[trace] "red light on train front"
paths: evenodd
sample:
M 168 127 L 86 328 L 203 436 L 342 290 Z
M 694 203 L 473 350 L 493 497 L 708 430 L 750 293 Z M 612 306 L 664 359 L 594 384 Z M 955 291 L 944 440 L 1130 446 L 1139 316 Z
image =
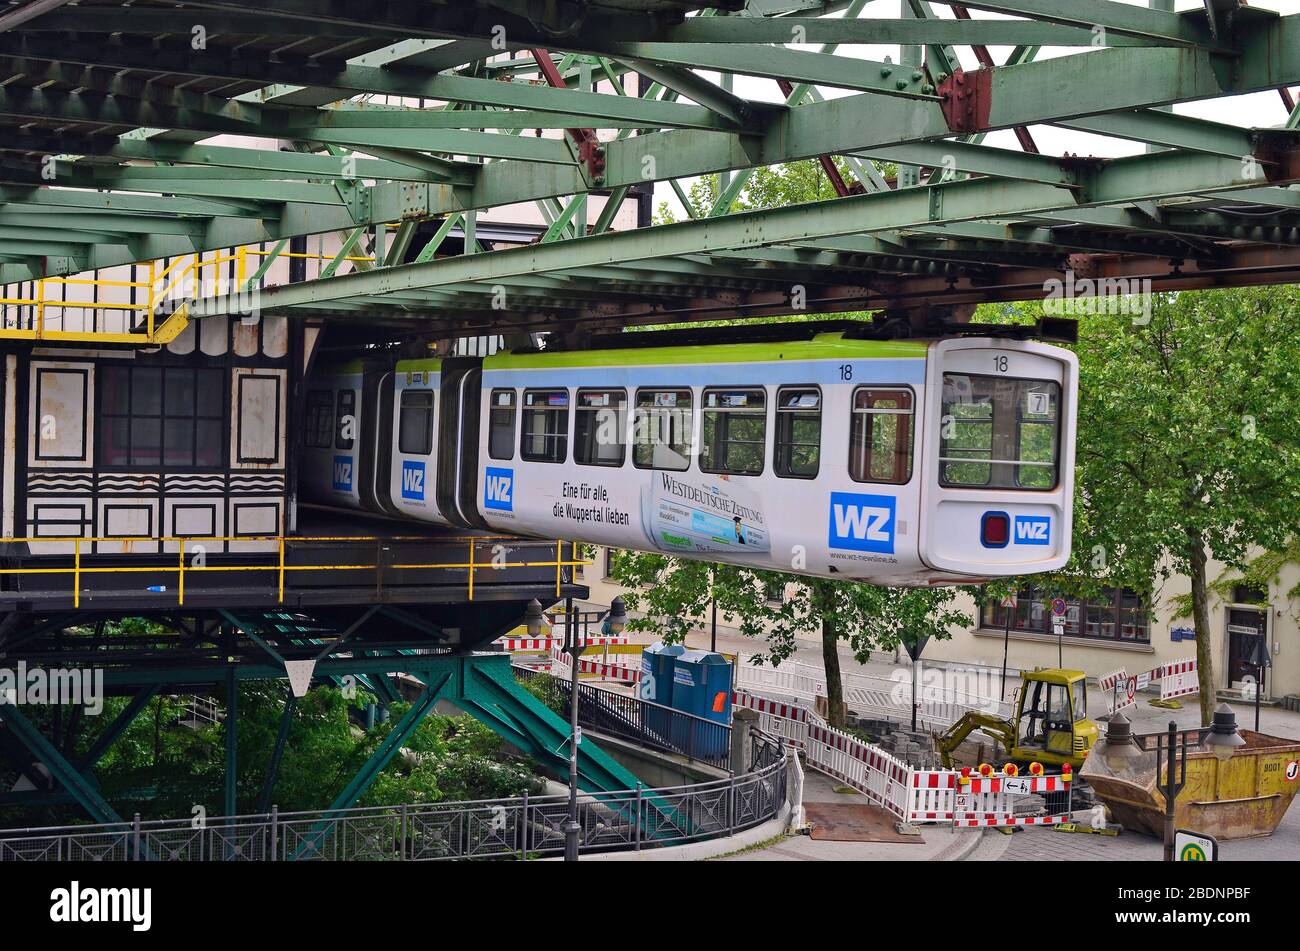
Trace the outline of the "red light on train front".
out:
M 1010 517 L 1004 512 L 985 512 L 981 519 L 981 542 L 985 548 L 1002 548 L 1008 545 L 1010 534 Z

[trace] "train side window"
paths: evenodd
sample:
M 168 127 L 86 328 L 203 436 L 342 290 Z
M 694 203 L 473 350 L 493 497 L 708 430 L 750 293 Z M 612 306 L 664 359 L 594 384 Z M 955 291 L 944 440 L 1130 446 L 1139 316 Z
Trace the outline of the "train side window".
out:
M 699 468 L 704 472 L 756 476 L 763 472 L 766 441 L 766 394 L 763 388 L 729 388 L 725 389 L 706 389 L 703 394 L 703 429 Z
M 619 467 L 623 465 L 626 453 L 625 437 L 627 394 L 624 389 L 578 389 L 576 396 L 575 408 L 574 457 L 577 464 Z
M 569 394 L 567 389 L 551 390 L 525 390 L 523 396 L 523 420 L 521 440 L 521 458 L 526 461 L 561 463 L 567 459 L 567 442 L 569 407 Z
M 516 390 L 511 389 L 495 389 L 491 391 L 489 419 L 489 456 L 494 459 L 511 461 L 514 457 L 514 448 L 516 425 Z
M 305 442 L 309 448 L 320 448 L 327 449 L 331 447 L 333 436 L 334 410 L 334 396 L 331 390 L 311 390 L 308 395 L 307 420 Z
M 402 391 L 400 406 L 398 448 L 400 453 L 427 456 L 432 452 L 433 444 L 434 408 L 435 395 L 432 390 L 408 388 Z
M 910 389 L 891 387 L 861 387 L 854 391 L 850 438 L 849 471 L 853 481 L 903 485 L 910 480 L 912 467 L 913 395 Z
M 774 467 L 777 477 L 814 479 L 819 472 L 821 419 L 821 392 L 815 387 L 781 387 L 777 393 Z
M 685 471 L 690 465 L 693 401 L 690 389 L 639 389 L 636 393 L 636 402 L 633 418 L 633 463 L 637 468 Z
M 356 391 L 352 389 L 343 389 L 338 392 L 336 407 L 335 434 L 335 448 L 342 450 L 351 450 L 354 445 L 357 422 L 356 417 Z M 350 421 L 350 425 L 344 425 Z

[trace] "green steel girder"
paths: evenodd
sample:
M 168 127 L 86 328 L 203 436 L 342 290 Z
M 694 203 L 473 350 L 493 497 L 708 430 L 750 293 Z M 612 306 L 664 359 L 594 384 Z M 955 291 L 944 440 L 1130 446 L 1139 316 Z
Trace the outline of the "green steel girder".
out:
M 0 724 L 8 730 L 30 751 L 34 758 L 45 766 L 57 781 L 95 821 L 102 823 L 119 823 L 123 821 L 103 797 L 96 785 L 45 738 L 27 718 L 23 716 L 15 704 L 0 703 Z
M 408 265 L 364 274 L 350 274 L 327 281 L 274 288 L 263 293 L 262 306 L 267 310 L 368 294 L 380 294 L 467 281 L 496 280 L 581 266 L 615 265 L 625 261 L 727 249 L 734 250 L 841 235 L 870 233 L 986 217 L 992 207 L 1005 217 L 1097 204 L 1105 205 L 1249 187 L 1242 161 L 1218 156 L 1170 151 L 1097 163 L 1082 189 L 996 179 L 973 179 L 920 188 L 847 197 L 831 201 L 727 216 L 657 228 L 650 231 L 603 235 L 578 242 L 562 242 Z M 1284 154 L 1286 167 L 1276 171 L 1284 181 L 1300 181 L 1300 146 Z M 226 303 L 204 301 L 192 310 L 199 317 L 228 313 Z

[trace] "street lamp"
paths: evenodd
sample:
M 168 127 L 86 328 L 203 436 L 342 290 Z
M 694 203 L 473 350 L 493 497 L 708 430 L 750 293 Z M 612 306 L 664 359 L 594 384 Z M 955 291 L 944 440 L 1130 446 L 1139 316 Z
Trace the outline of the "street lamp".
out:
M 572 597 L 565 600 L 566 623 L 563 651 L 568 655 L 571 673 L 570 692 L 569 797 L 568 814 L 564 829 L 565 835 L 565 861 L 577 861 L 581 828 L 578 809 L 578 750 L 581 740 L 579 724 L 579 668 L 581 655 L 586 646 L 585 637 L 579 635 Z
M 1212 753 L 1220 762 L 1227 762 L 1232 756 L 1235 748 L 1245 745 L 1246 741 L 1238 732 L 1235 713 L 1226 703 L 1221 703 L 1215 710 L 1208 735 L 1204 738 L 1202 749 Z
M 616 596 L 611 604 L 603 625 L 603 632 L 612 635 L 617 635 L 625 629 L 627 621 L 625 605 L 621 596 Z
M 527 635 L 531 638 L 536 638 L 541 636 L 544 618 L 542 606 L 537 599 L 532 599 L 526 608 L 524 618 Z
M 1117 773 L 1125 769 L 1132 760 L 1143 758 L 1143 752 L 1138 746 L 1133 735 L 1130 721 L 1120 712 L 1116 712 L 1108 722 L 1104 738 L 1105 748 L 1100 751 L 1106 764 Z
M 1263 631 L 1252 637 L 1248 656 L 1245 661 L 1256 668 L 1256 681 L 1254 693 L 1255 708 L 1254 731 L 1258 733 L 1260 729 L 1260 703 L 1264 685 L 1265 671 L 1271 664 L 1267 643 L 1267 636 Z

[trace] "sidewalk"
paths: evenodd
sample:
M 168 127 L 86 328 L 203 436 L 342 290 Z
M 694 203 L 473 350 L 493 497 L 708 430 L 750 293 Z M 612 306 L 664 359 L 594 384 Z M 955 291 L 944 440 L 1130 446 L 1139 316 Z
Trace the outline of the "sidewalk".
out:
M 903 844 L 815 840 L 806 835 L 786 836 L 764 847 L 720 857 L 720 861 L 959 861 L 974 851 L 985 834 L 977 830 L 956 831 L 949 827 L 923 827 L 920 842 Z M 867 803 L 867 798 L 855 792 L 848 794 L 835 792 L 835 788 L 843 788 L 834 780 L 810 769 L 805 771 L 804 802 Z

